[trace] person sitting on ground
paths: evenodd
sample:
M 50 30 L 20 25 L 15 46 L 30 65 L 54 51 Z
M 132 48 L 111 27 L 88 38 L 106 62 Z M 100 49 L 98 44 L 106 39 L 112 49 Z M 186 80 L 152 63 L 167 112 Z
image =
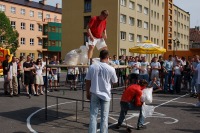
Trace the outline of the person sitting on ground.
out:
M 146 126 L 142 124 L 144 124 L 144 118 L 142 114 L 142 108 L 143 102 L 141 102 L 142 91 L 148 84 L 149 83 L 145 80 L 140 80 L 138 84 L 133 84 L 126 88 L 123 94 L 122 95 L 120 104 L 121 106 L 120 116 L 119 117 L 118 122 L 115 126 L 116 129 L 119 129 L 121 126 L 126 115 L 129 109 L 130 110 L 140 110 L 140 112 L 137 125 L 137 130 L 141 130 L 140 129 L 146 128 Z
M 160 82 L 155 76 L 149 83 L 148 87 L 153 87 L 153 92 L 157 92 L 162 90 L 160 84 Z

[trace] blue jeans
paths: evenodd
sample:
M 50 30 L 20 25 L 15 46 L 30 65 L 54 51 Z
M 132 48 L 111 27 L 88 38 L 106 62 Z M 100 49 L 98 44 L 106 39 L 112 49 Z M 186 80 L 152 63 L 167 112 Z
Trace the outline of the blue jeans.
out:
M 108 118 L 110 105 L 110 101 L 105 101 L 101 99 L 95 94 L 91 93 L 90 110 L 90 118 L 89 133 L 96 133 L 97 131 L 97 117 L 99 109 L 100 106 L 101 110 L 101 116 L 100 129 L 100 133 L 108 133 Z
M 193 75 L 191 83 L 191 93 L 197 93 L 197 87 L 198 87 L 196 82 L 197 80 L 197 76 L 199 75 Z
M 142 106 L 134 106 L 134 104 L 130 102 L 131 103 L 121 101 L 120 103 L 121 107 L 120 115 L 118 120 L 118 124 L 121 125 L 122 124 L 124 119 L 125 119 L 126 113 L 127 115 L 128 110 L 140 110 L 140 112 L 138 120 L 137 126 L 140 126 L 144 124 L 144 118 L 142 114 Z
M 142 79 L 147 80 L 145 81 L 149 82 L 149 75 L 147 74 L 143 74 L 145 75 L 139 75 L 139 79 L 141 80 Z
M 169 87 L 170 91 L 173 91 L 171 79 L 172 79 L 172 71 L 167 71 L 169 72 L 165 74 L 165 78 L 164 91 L 167 92 L 168 90 L 168 83 L 169 85 L 170 89 Z
M 181 89 L 181 87 L 182 75 L 175 75 L 174 78 L 174 90 L 176 90 L 176 93 L 180 93 Z

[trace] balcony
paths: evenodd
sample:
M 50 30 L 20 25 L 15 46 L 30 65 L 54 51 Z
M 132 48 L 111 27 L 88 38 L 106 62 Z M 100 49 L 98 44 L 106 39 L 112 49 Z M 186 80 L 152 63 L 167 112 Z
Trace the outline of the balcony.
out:
M 52 22 L 61 23 L 62 20 L 61 19 L 53 18 L 46 18 L 45 17 L 44 22 L 49 23 L 47 22 Z
M 189 48 L 192 49 L 196 49 L 200 50 L 200 42 L 198 43 L 192 43 Z

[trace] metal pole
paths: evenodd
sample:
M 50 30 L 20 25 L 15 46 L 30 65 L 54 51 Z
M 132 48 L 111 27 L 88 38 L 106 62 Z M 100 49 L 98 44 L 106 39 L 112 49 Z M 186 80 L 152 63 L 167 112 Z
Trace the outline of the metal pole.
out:
M 114 99 L 113 94 L 112 92 L 112 113 L 113 111 L 113 106 L 114 102 L 113 104 Z
M 56 97 L 56 106 L 57 104 L 56 109 L 57 112 L 56 113 L 58 119 L 58 97 Z
M 48 81 L 47 74 L 47 68 L 48 70 L 47 66 L 48 68 L 47 62 L 48 58 L 46 58 L 46 75 L 45 79 L 46 77 L 45 81 L 46 79 L 45 90 L 45 120 L 47 120 L 47 85 Z
M 76 101 L 76 123 L 77 121 L 77 115 L 78 103 L 76 99 Z

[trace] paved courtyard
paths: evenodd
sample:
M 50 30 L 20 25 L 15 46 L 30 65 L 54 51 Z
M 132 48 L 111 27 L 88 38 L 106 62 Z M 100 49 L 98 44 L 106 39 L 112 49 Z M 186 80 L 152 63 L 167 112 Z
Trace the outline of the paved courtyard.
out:
M 76 101 L 63 99 L 58 99 L 59 106 L 58 107 L 58 114 L 56 108 L 56 98 L 48 97 L 48 113 L 47 120 L 45 120 L 45 96 L 38 96 L 40 97 L 32 96 L 30 100 L 27 96 L 22 94 L 20 97 L 10 97 L 2 95 L 4 90 L 0 89 L 0 103 L 1 107 L 0 112 L 0 125 L 1 133 L 27 133 L 31 132 L 36 133 L 75 133 L 79 132 L 83 133 L 87 133 L 88 129 L 89 117 L 89 103 L 84 103 L 84 110 L 82 110 L 82 102 L 78 102 L 77 122 L 76 119 Z M 129 127 L 132 127 L 132 132 L 157 133 L 188 133 L 200 133 L 200 108 L 193 107 L 198 100 L 194 98 L 190 98 L 188 94 L 184 93 L 180 95 L 162 94 L 153 94 L 153 101 L 152 105 L 156 106 L 153 116 L 149 117 L 145 119 L 145 124 L 147 125 L 147 129 L 141 130 L 137 130 L 135 129 L 138 117 L 138 111 L 129 111 L 126 118 Z M 114 129 L 114 126 L 117 122 L 120 110 L 120 90 L 118 94 L 114 94 L 113 109 L 111 104 L 109 119 L 109 133 L 121 133 L 126 132 L 126 126 L 124 125 L 118 130 Z M 67 87 L 61 86 L 59 92 L 49 92 L 48 95 L 77 99 L 82 100 L 82 90 L 78 88 L 78 91 L 70 91 Z M 3 82 L 0 82 L 1 87 Z M 99 130 L 99 124 L 98 127 Z

